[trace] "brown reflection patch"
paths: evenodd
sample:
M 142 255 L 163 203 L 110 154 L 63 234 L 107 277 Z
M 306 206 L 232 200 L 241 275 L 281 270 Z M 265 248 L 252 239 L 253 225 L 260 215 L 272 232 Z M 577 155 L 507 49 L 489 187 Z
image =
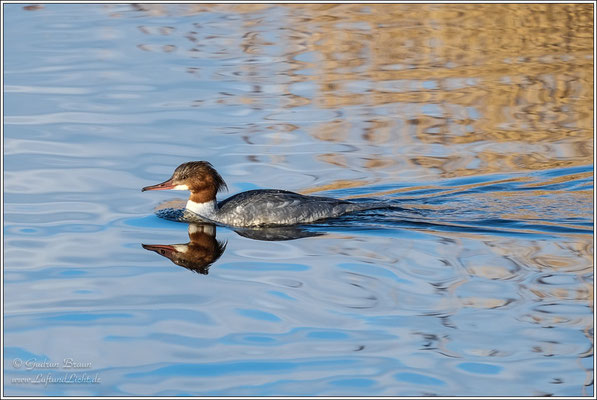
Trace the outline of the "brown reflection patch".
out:
M 29 6 L 24 6 L 23 9 L 27 11 L 35 11 L 40 10 L 44 8 L 43 5 L 27 5 Z
M 343 142 L 347 139 L 349 132 L 350 126 L 347 121 L 339 120 L 334 120 L 334 121 L 323 123 L 316 126 L 316 128 L 311 131 L 313 136 L 318 139 L 323 141 L 338 142 Z

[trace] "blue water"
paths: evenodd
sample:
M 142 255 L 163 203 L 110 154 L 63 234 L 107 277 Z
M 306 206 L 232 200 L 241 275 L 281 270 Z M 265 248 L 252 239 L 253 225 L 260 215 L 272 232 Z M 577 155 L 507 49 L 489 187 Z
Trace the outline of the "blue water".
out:
M 359 6 L 201 5 L 45 4 L 39 7 L 4 4 L 4 394 L 9 395 L 198 395 L 593 396 L 593 269 L 592 48 L 584 43 L 592 27 L 577 4 L 550 14 L 522 7 L 510 13 L 547 38 L 505 46 L 482 39 L 520 36 L 506 24 L 471 25 L 477 9 L 456 5 L 452 14 L 429 6 L 396 5 L 396 10 Z M 155 216 L 154 209 L 181 206 L 184 192 L 141 192 L 139 188 L 166 180 L 178 164 L 192 160 L 209 160 L 226 180 L 231 194 L 257 188 L 277 188 L 340 198 L 384 200 L 391 206 L 297 227 L 254 231 L 175 222 Z M 171 260 L 141 245 L 186 244 L 195 258 Z M 572 43 L 549 42 L 561 24 L 571 24 Z M 456 24 L 463 17 L 461 35 L 442 36 L 440 31 Z M 555 20 L 530 19 L 529 15 L 547 15 Z

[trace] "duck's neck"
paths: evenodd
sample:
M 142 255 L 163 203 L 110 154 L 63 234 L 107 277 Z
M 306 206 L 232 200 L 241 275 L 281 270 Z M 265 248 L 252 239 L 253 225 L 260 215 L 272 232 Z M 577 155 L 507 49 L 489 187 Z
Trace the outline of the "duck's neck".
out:
M 218 209 L 217 203 L 215 199 L 210 201 L 198 202 L 192 200 L 194 199 L 189 199 L 186 204 L 186 209 L 200 216 L 210 220 L 215 221 L 216 220 L 216 216 Z

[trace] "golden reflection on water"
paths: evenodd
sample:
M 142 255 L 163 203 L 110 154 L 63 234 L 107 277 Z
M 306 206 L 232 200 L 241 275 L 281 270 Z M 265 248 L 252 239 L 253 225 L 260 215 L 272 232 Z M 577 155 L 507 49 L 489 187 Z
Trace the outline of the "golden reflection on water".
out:
M 340 117 L 311 126 L 308 133 L 322 142 L 350 142 L 351 127 L 357 130 L 362 141 L 376 145 L 418 146 L 414 155 L 398 150 L 392 154 L 379 154 L 361 163 L 363 168 L 384 169 L 402 162 L 400 168 L 433 170 L 441 178 L 511 171 L 538 170 L 592 164 L 593 88 L 593 26 L 592 5 L 586 4 L 286 4 L 275 5 L 255 4 L 146 5 L 134 7 L 153 16 L 168 14 L 192 15 L 207 12 L 224 12 L 238 15 L 246 32 L 241 39 L 225 41 L 231 54 L 236 51 L 255 56 L 270 54 L 275 42 L 264 38 L 259 29 L 264 14 L 273 8 L 284 8 L 283 53 L 284 74 L 282 106 L 289 109 L 310 104 L 322 109 L 362 108 L 358 119 Z M 292 84 L 312 81 L 317 89 L 311 98 L 294 94 Z M 259 73 L 260 64 L 248 64 L 237 67 L 258 86 L 263 80 Z M 191 43 L 190 51 L 201 52 L 202 41 L 215 38 L 199 38 L 196 31 L 184 33 Z M 268 107 L 258 97 L 260 89 L 255 89 L 255 95 L 239 100 L 253 107 Z M 335 154 L 321 154 L 318 159 L 336 165 L 345 165 L 342 157 Z M 441 144 L 441 156 L 429 149 Z M 171 34 L 165 27 L 158 34 Z

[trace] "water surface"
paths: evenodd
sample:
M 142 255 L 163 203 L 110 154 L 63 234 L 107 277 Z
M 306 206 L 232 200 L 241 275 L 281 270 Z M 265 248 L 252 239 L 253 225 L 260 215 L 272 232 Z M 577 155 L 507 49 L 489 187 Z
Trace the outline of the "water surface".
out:
M 593 6 L 588 4 L 476 5 L 126 5 L 6 4 L 4 32 L 4 388 L 6 395 L 350 395 L 593 396 Z M 141 187 L 165 180 L 179 163 L 192 160 L 209 160 L 227 181 L 231 194 L 255 188 L 276 188 L 341 198 L 376 198 L 397 206 L 390 210 L 373 210 L 289 230 L 255 232 L 198 226 L 157 218 L 154 208 L 180 204 L 181 192 L 140 192 Z M 191 245 L 195 259 L 174 262 L 141 245 Z

